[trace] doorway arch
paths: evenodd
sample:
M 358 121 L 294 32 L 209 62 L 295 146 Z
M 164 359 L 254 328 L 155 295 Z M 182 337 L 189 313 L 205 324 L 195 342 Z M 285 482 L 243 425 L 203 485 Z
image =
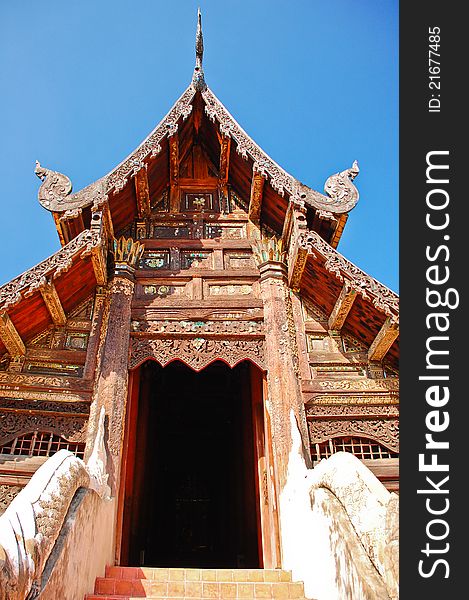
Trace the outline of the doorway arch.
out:
M 163 367 L 154 360 L 149 360 L 132 372 L 121 479 L 119 564 L 154 566 L 175 566 L 224 568 L 261 567 L 265 565 L 264 554 L 271 541 L 265 539 L 267 495 L 263 397 L 263 372 L 249 361 L 242 361 L 232 368 L 219 359 L 197 372 L 177 359 Z

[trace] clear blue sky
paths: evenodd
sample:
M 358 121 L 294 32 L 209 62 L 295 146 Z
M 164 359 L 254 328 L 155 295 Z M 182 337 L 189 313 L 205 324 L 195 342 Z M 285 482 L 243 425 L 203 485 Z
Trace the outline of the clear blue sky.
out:
M 201 6 L 205 46 L 204 65 L 206 81 L 244 129 L 281 166 L 301 181 L 322 192 L 327 176 L 349 167 L 356 158 L 362 170 L 355 182 L 361 194 L 358 204 L 351 212 L 338 249 L 352 262 L 398 292 L 398 0 L 311 0 L 307 1 L 251 0 L 138 0 L 45 0 L 41 3 L 24 0 L 17 2 L 0 2 L 0 162 L 3 171 L 0 195 L 3 238 L 3 259 L 0 266 L 0 285 L 41 261 L 60 247 L 51 214 L 40 207 L 36 197 L 40 183 L 34 174 L 35 161 L 70 176 L 76 191 L 106 174 L 146 137 L 190 82 L 195 58 L 194 47 L 197 6 Z

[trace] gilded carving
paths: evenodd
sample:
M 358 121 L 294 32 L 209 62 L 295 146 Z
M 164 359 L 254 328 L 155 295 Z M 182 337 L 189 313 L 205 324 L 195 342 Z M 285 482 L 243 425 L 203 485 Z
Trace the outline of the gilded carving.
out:
M 252 242 L 252 246 L 253 252 L 257 265 L 258 266 L 271 261 L 285 263 L 286 257 L 286 252 L 283 244 L 283 240 L 273 236 L 272 237 L 262 234 L 260 238 L 255 238 Z
M 399 405 L 399 398 L 394 391 L 387 394 L 379 393 L 371 395 L 353 395 L 349 394 L 345 395 L 335 395 L 323 394 L 314 396 L 308 400 L 307 405 L 313 410 L 320 405 L 368 405 L 366 404 L 374 405 Z
M 306 408 L 306 414 L 308 418 L 315 418 L 320 419 L 330 417 L 341 417 L 348 418 L 361 416 L 366 417 L 372 416 L 386 418 L 398 418 L 399 414 L 399 409 L 398 404 L 386 402 L 385 404 L 377 404 L 373 398 L 369 398 L 369 403 L 327 404 L 309 404 Z
M 126 238 L 122 236 L 118 239 L 114 239 L 113 248 L 114 255 L 116 264 L 124 263 L 130 267 L 135 268 L 142 257 L 145 248 L 143 244 L 130 238 Z
M 380 388 L 386 390 L 399 390 L 399 381 L 395 379 L 382 379 L 382 380 L 362 378 L 358 379 L 343 379 L 335 380 L 317 381 L 317 384 L 322 388 L 326 390 L 374 390 L 379 391 Z
M 0 383 L 6 383 L 12 385 L 44 386 L 61 387 L 65 388 L 70 386 L 70 382 L 66 378 L 52 377 L 40 376 L 21 374 L 12 374 L 0 373 Z

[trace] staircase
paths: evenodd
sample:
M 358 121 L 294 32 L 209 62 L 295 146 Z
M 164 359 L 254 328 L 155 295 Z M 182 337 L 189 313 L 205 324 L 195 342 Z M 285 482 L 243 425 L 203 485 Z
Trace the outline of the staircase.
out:
M 291 572 L 283 570 L 263 569 L 212 569 L 125 567 L 107 567 L 105 577 L 97 577 L 95 585 L 95 592 L 86 596 L 85 600 L 132 600 L 136 598 L 166 599 L 179 600 L 188 598 L 200 600 L 205 599 L 264 599 L 305 600 L 303 583 L 292 581 Z

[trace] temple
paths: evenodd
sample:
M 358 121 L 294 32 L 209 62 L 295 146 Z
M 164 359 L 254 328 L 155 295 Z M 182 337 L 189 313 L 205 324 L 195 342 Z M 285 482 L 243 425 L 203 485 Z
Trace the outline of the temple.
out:
M 0 599 L 84 600 L 148 598 L 313 598 L 317 600 L 397 599 L 398 593 L 397 553 L 398 431 L 398 296 L 345 258 L 337 249 L 348 215 L 358 201 L 358 164 L 339 165 L 320 193 L 294 178 L 277 164 L 242 129 L 205 82 L 200 12 L 196 37 L 196 63 L 191 83 L 150 135 L 110 173 L 78 192 L 67 176 L 36 163 L 40 204 L 52 214 L 62 248 L 0 289 Z

